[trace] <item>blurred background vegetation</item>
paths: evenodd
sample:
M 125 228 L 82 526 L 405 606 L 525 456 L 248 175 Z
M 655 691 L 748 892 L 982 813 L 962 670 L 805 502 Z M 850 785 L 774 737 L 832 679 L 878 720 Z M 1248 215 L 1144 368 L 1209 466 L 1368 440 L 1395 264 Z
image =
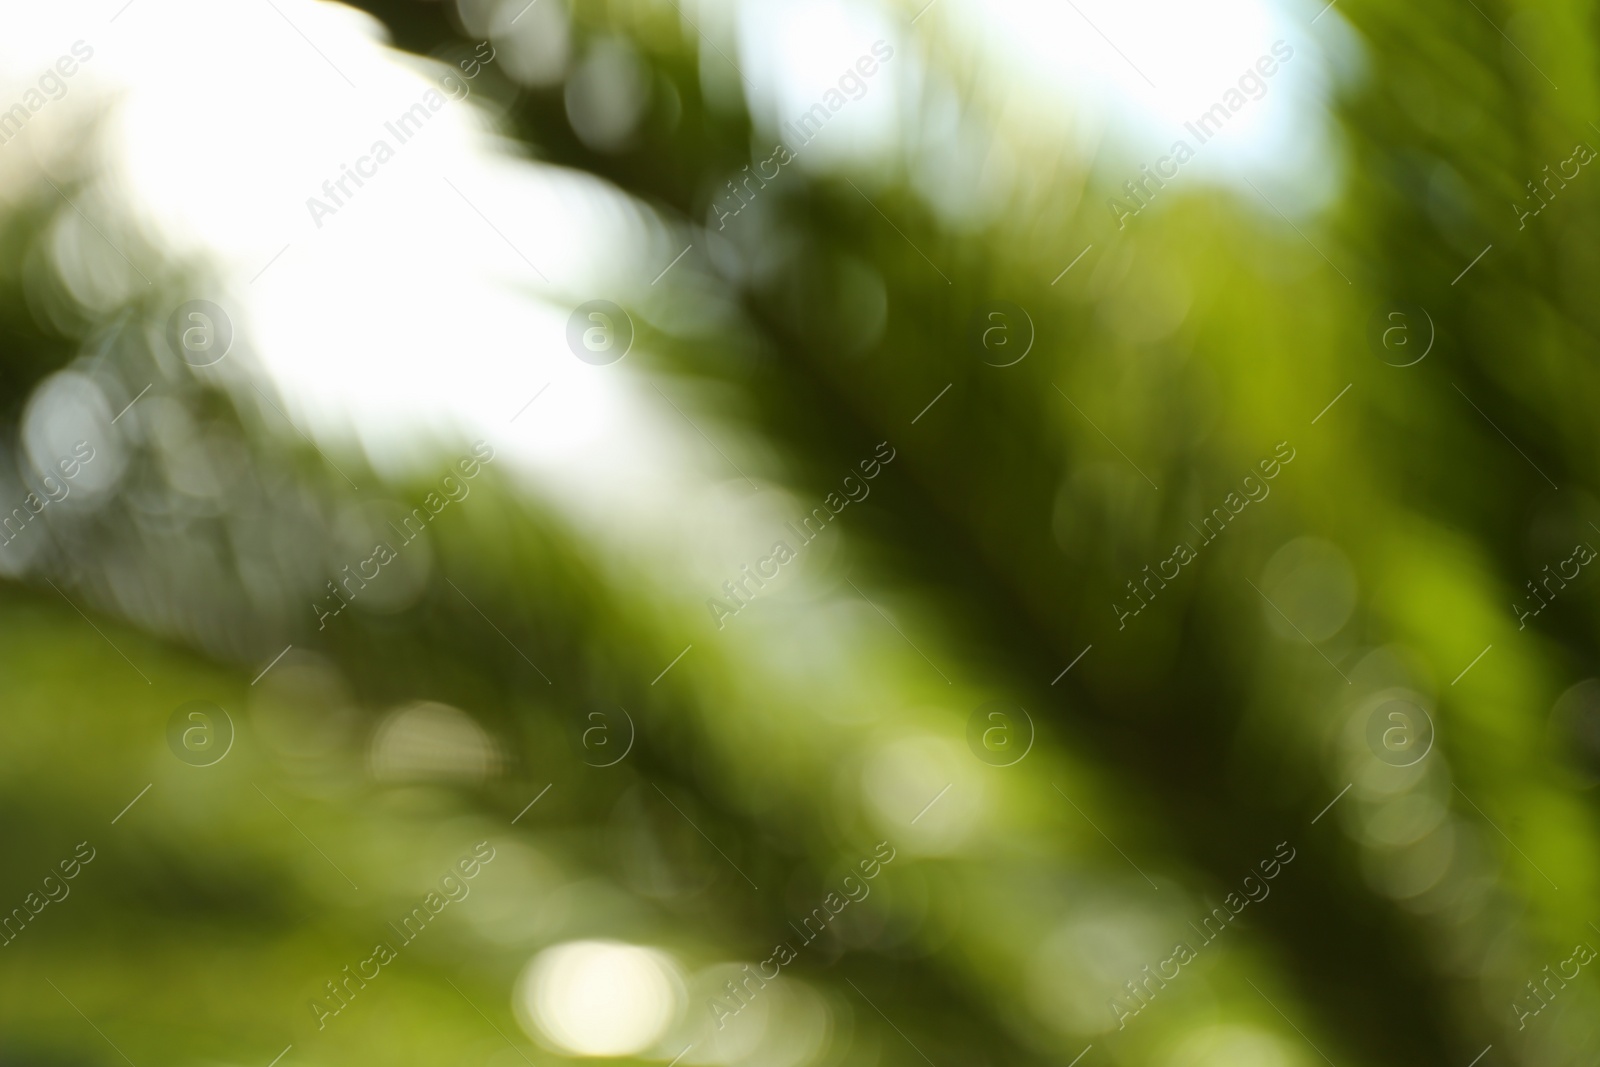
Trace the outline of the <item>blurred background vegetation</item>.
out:
M 690 1064 L 1474 1064 L 1582 1064 L 1600 1054 L 1600 986 L 1576 946 L 1600 945 L 1600 696 L 1595 589 L 1576 546 L 1600 544 L 1594 362 L 1597 194 L 1587 170 L 1530 188 L 1599 136 L 1593 5 L 1339 5 L 1277 12 L 1298 54 L 1270 84 L 1309 80 L 1284 122 L 1326 134 L 1322 150 L 1176 179 L 1120 230 L 1106 203 L 1153 153 L 1002 81 L 972 47 L 971 7 L 867 8 L 893 41 L 898 157 L 789 166 L 723 227 L 714 208 L 773 145 L 771 89 L 726 10 L 643 0 L 431 3 L 286 4 L 249 32 L 270 70 L 282 50 L 336 110 L 351 54 L 418 72 L 394 115 L 491 42 L 496 58 L 472 79 L 479 152 L 606 193 L 632 242 L 569 228 L 539 250 L 500 232 L 524 210 L 513 195 L 452 225 L 491 228 L 542 278 L 561 242 L 600 248 L 588 279 L 479 278 L 454 256 L 428 266 L 468 277 L 467 298 L 391 285 L 377 306 L 399 316 L 450 301 L 464 323 L 504 294 L 557 307 L 539 357 L 612 384 L 647 410 L 611 484 L 571 488 L 598 469 L 573 452 L 540 462 L 517 441 L 573 403 L 535 378 L 487 381 L 493 426 L 395 424 L 418 441 L 406 462 L 314 394 L 344 354 L 263 326 L 248 287 L 321 252 L 303 215 L 282 267 L 234 264 L 134 217 L 104 114 L 141 68 L 114 56 L 137 19 L 188 19 L 184 8 L 138 0 L 71 29 L 31 29 L 52 57 L 78 36 L 97 41 L 64 130 L 2 147 L 3 508 L 26 507 L 0 548 L 6 829 L 0 909 L 17 908 L 0 952 L 0 1060 L 9 1063 L 549 1063 L 588 1056 Z M 192 367 L 165 340 L 175 307 L 216 292 L 240 338 L 232 360 Z M 564 349 L 567 313 L 592 298 L 619 301 L 637 334 L 625 361 L 593 368 Z M 394 929 L 482 841 L 495 855 L 410 944 Z M 779 540 L 798 556 L 730 619 L 706 607 Z M 463 342 L 388 371 L 420 397 L 475 367 Z M 264 207 L 226 192 L 245 178 L 196 158 L 171 161 L 243 219 Z M 336 616 L 330 589 L 377 541 L 397 557 Z M 784 942 L 796 958 L 729 1020 L 714 1007 Z M 809 943 L 798 924 L 852 884 L 869 888 Z M 44 476 L 83 439 L 95 450 L 57 502 Z M 329 991 L 381 941 L 398 948 L 375 978 Z M 235 100 L 182 88 L 210 137 Z M 888 454 L 861 501 L 832 507 L 864 460 Z M 272 345 L 327 360 L 291 382 Z M 1196 551 L 1175 577 L 1143 585 L 1179 542 Z M 817 506 L 838 514 L 812 544 L 793 531 Z M 1071 15 L 1087 45 L 1141 47 Z M 495 455 L 469 479 L 456 466 L 481 438 Z M 404 546 L 399 524 L 419 506 L 438 516 Z M 1232 517 L 1213 544 L 1193 528 L 1217 508 Z M 1238 915 L 1214 941 L 1200 924 L 1219 905 Z M 7 72 L 19 100 L 38 63 Z M 328 304 L 357 300 L 334 274 Z M 315 180 L 282 193 L 295 213 Z M 80 842 L 94 858 L 63 879 Z

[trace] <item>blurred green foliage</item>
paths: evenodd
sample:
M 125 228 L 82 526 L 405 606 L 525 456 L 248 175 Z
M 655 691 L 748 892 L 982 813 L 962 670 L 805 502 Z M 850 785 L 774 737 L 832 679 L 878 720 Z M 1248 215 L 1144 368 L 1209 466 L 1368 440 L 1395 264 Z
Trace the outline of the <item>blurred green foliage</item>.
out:
M 799 501 L 822 500 L 882 440 L 898 452 L 807 580 L 810 597 L 712 628 L 701 589 L 641 576 L 491 467 L 457 513 L 430 527 L 426 586 L 402 613 L 316 620 L 297 604 L 269 611 L 246 593 L 253 550 L 321 574 L 354 493 L 299 441 L 165 368 L 160 380 L 218 454 L 237 456 L 236 513 L 274 534 L 252 550 L 228 516 L 189 515 L 158 537 L 147 518 L 164 487 L 155 446 L 136 449 L 124 497 L 89 529 L 60 530 L 0 606 L 7 834 L 0 906 L 14 906 L 82 840 L 98 855 L 0 954 L 0 1057 L 7 1062 L 232 1062 L 338 1062 L 551 1063 L 514 1017 L 517 976 L 541 947 L 588 936 L 662 947 L 692 973 L 725 960 L 757 961 L 882 838 L 902 850 L 863 906 L 786 971 L 823 1004 L 749 1060 L 787 1067 L 786 1047 L 824 1063 L 1063 1063 L 1175 1063 L 1423 1063 L 1590 1063 L 1600 1042 L 1591 971 L 1518 1027 L 1542 968 L 1597 940 L 1599 713 L 1588 690 L 1598 616 L 1584 575 L 1525 628 L 1511 606 L 1595 527 L 1595 191 L 1579 180 L 1523 231 L 1502 204 L 1593 132 L 1593 12 L 1573 3 L 1540 9 L 1539 70 L 1498 32 L 1512 8 L 1350 3 L 1336 9 L 1360 37 L 1366 62 L 1334 100 L 1344 182 L 1334 209 L 1295 228 L 1244 192 L 1186 191 L 1097 248 L 1062 280 L 1056 272 L 1098 235 L 1118 180 L 1038 144 L 1014 201 L 977 233 L 946 228 L 896 178 L 869 190 L 793 171 L 770 195 L 767 238 L 788 249 L 763 276 L 721 281 L 738 317 L 708 341 L 641 326 L 638 363 Z M 537 158 L 598 175 L 669 216 L 703 221 L 710 197 L 751 159 L 749 116 L 706 103 L 694 29 L 665 7 L 577 4 L 574 34 L 630 38 L 673 92 L 674 121 L 654 113 L 627 152 L 592 151 L 569 128 L 560 88 L 520 91 L 505 119 Z M 480 839 L 504 857 L 323 1030 L 307 1004 Z M 1191 930 L 1283 841 L 1297 853 L 1263 898 L 1120 1031 L 1110 1005 Z M 38 381 L 114 326 L 37 322 L 15 265 L 0 278 L 9 421 Z M 1283 441 L 1295 459 L 1124 628 L 1113 605 Z M 997 696 L 1027 708 L 1039 738 L 1015 767 L 989 767 L 964 751 L 969 713 Z M 1410 768 L 1381 762 L 1366 741 L 1375 702 L 1401 692 L 1431 713 L 1434 749 Z M 172 710 L 194 698 L 222 705 L 238 732 L 228 759 L 196 769 L 166 748 Z M 1000 370 L 973 355 L 973 317 L 996 299 L 1025 307 L 1038 337 L 1028 359 Z M 1422 363 L 1391 367 L 1368 345 L 1370 323 L 1401 301 L 1426 308 L 1438 339 Z M 468 36 L 445 4 L 368 3 L 403 47 L 423 54 Z M 7 222 L 7 263 L 30 263 L 50 202 L 42 197 Z M 927 816 L 872 801 L 879 781 L 937 792 L 946 772 L 954 791 Z M 692 981 L 681 1021 L 646 1058 L 667 1061 L 712 1018 Z M 634 740 L 627 759 L 598 769 L 584 734 L 599 721 Z M 134 572 L 161 611 L 118 611 Z M 861 287 L 881 286 L 887 322 L 874 332 Z M 431 489 L 424 480 L 381 489 L 409 508 Z M 116 358 L 159 365 L 137 340 L 115 340 Z M 441 730 L 383 747 L 398 720 Z M 423 701 L 468 713 L 396 720 Z

